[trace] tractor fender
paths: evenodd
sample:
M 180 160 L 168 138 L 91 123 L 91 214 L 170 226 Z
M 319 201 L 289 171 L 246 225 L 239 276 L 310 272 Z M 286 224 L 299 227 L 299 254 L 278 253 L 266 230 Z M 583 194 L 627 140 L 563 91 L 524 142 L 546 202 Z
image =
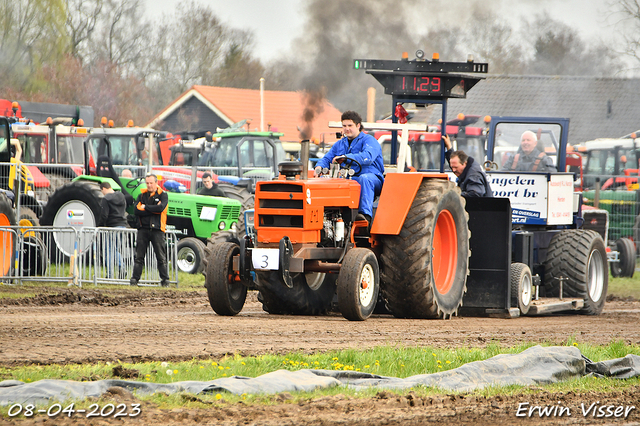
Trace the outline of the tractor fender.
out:
M 398 235 L 402 227 L 416 195 L 421 184 L 424 179 L 443 179 L 448 180 L 448 175 L 444 173 L 390 173 L 386 175 L 371 229 L 371 235 L 377 234 L 382 235 Z

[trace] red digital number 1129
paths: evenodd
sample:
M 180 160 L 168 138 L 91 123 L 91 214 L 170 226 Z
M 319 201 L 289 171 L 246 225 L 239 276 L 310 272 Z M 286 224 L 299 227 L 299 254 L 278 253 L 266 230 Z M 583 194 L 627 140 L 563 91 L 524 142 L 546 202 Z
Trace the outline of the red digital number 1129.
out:
M 411 85 L 411 80 L 408 82 L 406 81 L 407 77 L 403 77 L 403 82 L 402 86 L 405 90 L 412 89 L 416 92 L 439 92 L 441 89 L 441 79 L 438 77 L 413 77 L 412 88 Z

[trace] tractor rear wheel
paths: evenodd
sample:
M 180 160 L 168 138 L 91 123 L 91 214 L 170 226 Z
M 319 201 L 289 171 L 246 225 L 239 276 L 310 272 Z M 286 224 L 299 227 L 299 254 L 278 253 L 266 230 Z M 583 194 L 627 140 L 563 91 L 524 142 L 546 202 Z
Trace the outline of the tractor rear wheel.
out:
M 465 209 L 465 201 L 460 195 L 460 190 L 454 183 L 440 179 L 426 179 L 421 183 L 399 235 L 384 237 L 381 259 L 381 292 L 394 316 L 406 318 L 446 318 L 456 314 L 461 305 L 466 288 L 470 252 L 469 243 L 468 215 Z
M 377 260 L 374 253 L 370 250 L 365 248 L 354 248 L 348 251 L 342 263 L 338 279 L 337 290 L 339 309 L 345 319 L 352 321 L 362 321 L 367 319 L 372 313 L 375 307 L 378 298 L 379 284 L 379 268 Z
M 72 227 L 78 229 L 86 227 L 96 227 L 101 211 L 101 202 L 103 195 L 99 188 L 99 184 L 95 182 L 76 181 L 64 185 L 52 194 L 44 209 L 40 222 L 44 226 L 50 226 L 66 228 Z M 52 257 L 56 263 L 60 260 L 67 261 L 74 253 L 75 234 L 61 231 L 52 233 L 52 241 L 44 241 L 50 248 Z M 91 236 L 81 237 L 78 252 L 87 252 L 91 245 Z
M 180 271 L 192 274 L 202 272 L 204 265 L 203 260 L 205 256 L 205 246 L 203 242 L 196 238 L 190 237 L 179 239 L 177 246 L 177 259 L 176 263 Z
M 326 314 L 331 309 L 331 303 L 336 291 L 336 274 L 320 274 L 312 273 L 306 274 L 300 273 L 292 275 L 293 284 L 292 288 L 287 287 L 279 271 L 256 271 L 257 280 L 256 287 L 260 291 L 259 298 L 263 305 L 263 309 L 271 314 L 318 315 Z
M 616 241 L 616 250 L 618 253 L 619 262 L 614 262 L 610 263 L 611 276 L 615 277 L 633 277 L 636 265 L 636 249 L 634 243 L 628 238 L 621 238 Z
M 10 231 L 0 231 L 0 248 L 3 253 L 2 260 L 0 260 L 0 277 L 11 275 L 12 269 L 14 262 L 16 238 L 15 237 L 14 231 L 8 230 Z M 0 192 L 0 227 L 9 226 L 15 226 L 16 222 L 12 204 L 11 202 L 4 193 Z
M 533 293 L 533 281 L 530 268 L 526 264 L 520 263 L 512 263 L 510 269 L 511 307 L 517 307 L 520 311 L 521 315 L 526 315 L 530 309 Z
M 583 298 L 585 303 L 581 313 L 592 315 L 597 315 L 602 312 L 605 302 L 608 286 L 607 256 L 604 243 L 601 237 L 597 232 L 589 230 L 564 230 L 554 236 L 550 241 L 545 262 L 545 285 L 547 289 L 547 295 L 559 296 L 560 287 L 558 278 L 562 277 L 566 278 L 563 285 L 563 296 Z
M 214 311 L 219 315 L 224 316 L 233 316 L 238 314 L 243 308 L 247 294 L 247 286 L 239 279 L 239 275 L 233 271 L 233 257 L 241 252 L 238 245 L 231 243 L 222 243 L 214 246 L 207 266 L 207 272 L 205 280 L 209 302 Z

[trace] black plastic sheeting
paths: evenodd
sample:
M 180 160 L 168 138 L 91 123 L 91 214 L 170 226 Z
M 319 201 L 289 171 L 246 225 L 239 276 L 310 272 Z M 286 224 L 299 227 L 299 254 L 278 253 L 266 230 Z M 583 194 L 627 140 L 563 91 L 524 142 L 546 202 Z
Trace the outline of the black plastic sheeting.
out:
M 79 382 L 64 380 L 45 380 L 29 383 L 13 380 L 0 382 L 0 405 L 5 406 L 16 404 L 47 404 L 53 401 L 61 402 L 100 396 L 112 386 L 122 387 L 141 396 L 159 392 L 169 393 L 184 392 L 195 394 L 228 392 L 235 394 L 275 394 L 283 392 L 308 391 L 339 386 L 346 386 L 356 388 L 405 389 L 418 386 L 436 387 L 449 391 L 465 392 L 492 386 L 523 385 L 535 385 L 555 383 L 590 375 L 623 379 L 640 376 L 640 356 L 628 355 L 622 358 L 594 363 L 582 355 L 577 347 L 550 347 L 534 346 L 518 354 L 498 355 L 487 360 L 471 362 L 455 369 L 437 373 L 416 375 L 402 379 L 352 371 L 322 370 L 275 371 L 255 378 L 236 376 L 206 382 L 188 381 L 165 384 L 120 380 L 104 380 L 88 382 Z

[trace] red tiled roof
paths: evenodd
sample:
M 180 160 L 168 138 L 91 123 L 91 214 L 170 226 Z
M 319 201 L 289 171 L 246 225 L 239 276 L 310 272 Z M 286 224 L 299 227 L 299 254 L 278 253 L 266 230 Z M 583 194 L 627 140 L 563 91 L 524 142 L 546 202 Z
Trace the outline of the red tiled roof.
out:
M 195 85 L 172 103 L 180 100 L 192 90 L 197 92 L 228 118 L 232 122 L 236 122 L 246 119 L 251 119 L 250 129 L 260 129 L 260 90 Z M 289 141 L 300 141 L 301 137 L 297 127 L 303 128 L 304 124 L 303 114 L 305 107 L 305 93 L 301 92 L 264 90 L 264 130 L 268 128 L 267 123 L 271 123 L 271 130 L 284 133 L 282 140 Z M 320 140 L 322 131 L 335 133 L 336 130 L 328 127 L 328 121 L 340 121 L 341 112 L 325 99 L 320 102 L 322 112 L 316 112 L 312 125 L 311 137 Z M 163 112 L 170 108 L 170 104 Z

